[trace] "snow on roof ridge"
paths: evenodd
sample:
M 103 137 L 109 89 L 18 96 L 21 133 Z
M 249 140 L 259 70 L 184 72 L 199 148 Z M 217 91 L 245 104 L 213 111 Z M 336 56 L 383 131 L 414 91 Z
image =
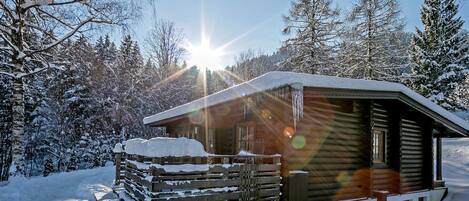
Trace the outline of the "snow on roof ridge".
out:
M 343 89 L 371 91 L 381 91 L 400 92 L 431 110 L 441 115 L 448 120 L 469 131 L 469 124 L 460 118 L 417 93 L 402 84 L 384 81 L 357 79 L 337 77 L 333 76 L 317 75 L 302 73 L 279 71 L 273 71 L 264 74 L 251 80 L 247 81 L 193 101 L 148 117 L 143 118 L 144 124 L 148 124 L 170 118 L 182 115 L 207 107 L 215 105 L 258 92 L 298 83 L 308 87 Z

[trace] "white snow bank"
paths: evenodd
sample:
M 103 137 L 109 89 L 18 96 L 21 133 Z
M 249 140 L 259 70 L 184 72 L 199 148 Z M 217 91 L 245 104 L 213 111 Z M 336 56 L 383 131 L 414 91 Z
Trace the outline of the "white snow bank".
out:
M 238 154 L 238 155 L 243 156 L 254 156 L 256 155 L 252 153 L 244 150 L 241 150 Z
M 117 143 L 117 145 L 116 143 L 112 151 L 115 153 L 122 153 L 124 151 L 121 143 Z
M 126 145 L 125 152 L 128 154 L 132 154 L 145 156 L 150 157 L 166 157 L 170 156 L 175 157 L 189 156 L 198 157 L 208 156 L 208 154 L 204 149 L 203 145 L 199 142 L 197 140 L 185 138 L 175 138 L 161 137 L 157 137 L 148 140 L 144 140 L 139 138 L 128 140 L 126 141 Z
M 139 169 L 148 169 L 151 167 L 162 169 L 166 172 L 186 172 L 203 171 L 207 171 L 210 169 L 208 168 L 219 167 L 228 168 L 237 166 L 242 164 L 233 163 L 235 164 L 176 164 L 172 165 L 164 164 L 166 165 L 156 164 L 151 164 L 139 162 L 137 161 L 127 160 L 128 163 L 132 163 L 133 164 Z
M 53 174 L 47 177 L 43 177 L 41 176 L 29 178 L 21 177 L 12 177 L 9 184 L 0 187 L 0 200 L 5 201 L 51 201 L 94 200 L 93 192 L 101 192 L 110 191 L 115 175 L 115 166 L 106 166 L 106 167 L 68 172 Z
M 459 139 L 443 139 L 443 177 L 448 187 L 448 195 L 445 199 L 445 201 L 467 201 L 469 197 L 469 138 L 463 138 Z
M 212 165 L 204 164 L 188 164 L 172 165 L 168 165 L 152 164 L 151 167 L 159 168 L 160 169 L 164 169 L 165 172 L 185 172 L 204 171 L 208 171 L 211 166 Z

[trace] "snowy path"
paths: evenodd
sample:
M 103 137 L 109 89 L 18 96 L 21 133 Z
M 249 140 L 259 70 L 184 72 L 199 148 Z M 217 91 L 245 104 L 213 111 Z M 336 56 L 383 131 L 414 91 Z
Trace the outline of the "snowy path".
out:
M 469 200 L 469 138 L 463 138 L 461 139 L 445 139 L 443 143 L 443 176 L 449 189 L 449 193 L 445 200 L 446 201 L 465 201 Z
M 445 201 L 463 201 L 468 200 L 469 196 L 469 166 L 465 166 L 451 162 L 445 161 L 443 166 L 444 170 L 444 174 L 446 183 L 446 186 L 448 186 L 449 190 L 448 196 L 446 197 Z
M 98 168 L 87 170 L 81 170 L 73 172 L 55 174 L 48 177 L 35 177 L 30 179 L 22 178 L 15 178 L 6 186 L 0 188 L 0 201 L 55 201 L 94 200 L 93 193 L 110 187 L 114 178 L 115 166 L 108 166 L 106 167 Z

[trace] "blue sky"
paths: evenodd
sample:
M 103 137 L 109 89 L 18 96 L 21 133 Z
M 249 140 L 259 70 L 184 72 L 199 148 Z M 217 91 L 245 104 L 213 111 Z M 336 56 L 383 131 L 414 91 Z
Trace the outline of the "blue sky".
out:
M 243 51 L 250 49 L 259 50 L 265 53 L 270 53 L 276 50 L 281 45 L 281 41 L 286 38 L 280 33 L 284 25 L 282 16 L 288 13 L 290 6 L 290 0 L 156 0 L 154 5 L 156 8 L 156 16 L 154 15 L 152 6 L 144 6 L 142 17 L 131 26 L 131 35 L 136 38 L 144 50 L 144 40 L 148 31 L 150 30 L 156 18 L 173 21 L 178 28 L 182 29 L 187 40 L 196 45 L 200 43 L 202 28 L 200 27 L 205 27 L 205 32 L 210 40 L 210 46 L 213 48 L 223 45 L 230 41 L 233 41 L 225 49 L 226 54 L 221 59 L 223 65 L 231 65 L 234 61 L 233 57 Z M 416 26 L 421 27 L 419 16 L 420 7 L 423 0 L 400 0 L 402 14 L 406 20 L 406 31 L 414 32 Z M 459 12 L 462 17 L 466 22 L 464 28 L 469 30 L 469 0 L 459 0 L 460 5 Z M 335 4 L 343 11 L 352 5 L 353 0 L 335 0 Z M 112 34 L 116 41 L 120 41 L 121 34 L 116 32 Z

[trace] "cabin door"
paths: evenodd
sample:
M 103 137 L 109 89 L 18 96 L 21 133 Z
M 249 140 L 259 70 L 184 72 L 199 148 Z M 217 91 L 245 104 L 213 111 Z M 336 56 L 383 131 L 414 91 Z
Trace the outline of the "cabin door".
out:
M 218 154 L 229 155 L 234 154 L 235 150 L 235 132 L 233 128 L 216 128 L 215 131 L 215 153 Z

